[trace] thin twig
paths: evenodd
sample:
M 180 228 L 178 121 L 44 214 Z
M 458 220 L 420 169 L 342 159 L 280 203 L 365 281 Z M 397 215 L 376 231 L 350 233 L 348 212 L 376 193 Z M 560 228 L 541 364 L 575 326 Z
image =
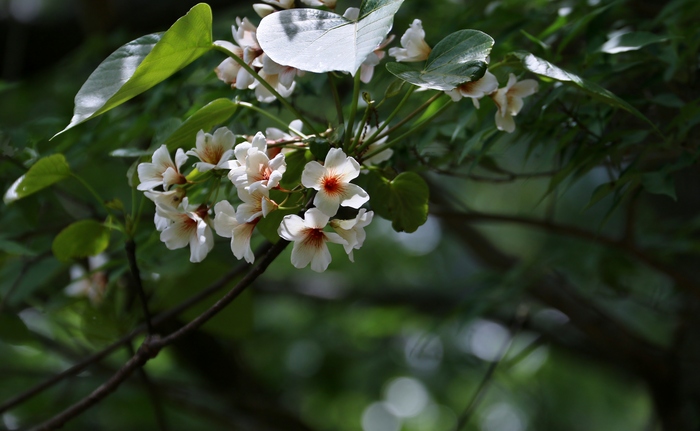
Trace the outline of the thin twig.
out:
M 4 413 L 58 383 L 64 379 L 79 373 L 92 364 L 98 362 L 133 340 L 137 336 L 143 333 L 146 329 L 145 325 L 141 325 L 125 336 L 98 352 L 58 374 L 38 384 L 24 392 L 0 404 L 0 414 Z M 241 264 L 202 291 L 179 304 L 179 305 L 159 314 L 153 318 L 152 322 L 155 327 L 177 316 L 189 308 L 205 299 L 222 288 L 232 280 L 244 272 L 250 266 L 246 264 Z M 273 245 L 269 243 L 265 243 L 257 252 L 256 256 L 266 253 Z
M 474 412 L 485 395 L 494 374 L 497 368 L 507 354 L 515 337 L 520 330 L 527 317 L 528 313 L 527 307 L 518 307 L 512 325 L 512 335 L 504 342 L 499 351 L 497 357 L 489 366 L 474 395 L 465 409 L 460 416 L 454 430 L 458 431 L 465 427 Z
M 647 252 L 624 240 L 620 241 L 600 235 L 577 227 L 558 224 L 547 221 L 514 216 L 469 212 L 471 213 L 434 211 L 434 215 L 445 218 L 456 218 L 462 221 L 483 222 L 501 222 L 521 224 L 541 228 L 549 231 L 598 243 L 624 252 L 671 278 L 678 286 L 700 298 L 700 286 L 683 275 L 647 254 Z
M 168 429 L 166 418 L 161 399 L 157 390 L 143 367 L 139 368 L 139 374 L 144 386 L 149 394 L 153 408 L 154 414 L 158 428 L 162 431 L 167 431 Z M 126 345 L 131 357 L 136 356 L 136 352 L 131 341 Z
M 128 239 L 125 244 L 125 248 L 130 269 L 139 298 L 142 305 L 143 313 L 148 336 L 155 334 L 154 333 L 151 314 L 148 305 L 148 301 L 144 291 L 139 269 L 136 258 L 136 245 L 133 239 Z
M 281 252 L 285 249 L 289 242 L 280 239 L 276 244 L 272 246 L 261 260 L 229 292 L 206 311 L 177 331 L 163 338 L 157 336 L 147 337 L 134 356 L 107 381 L 90 394 L 60 413 L 32 430 L 37 431 L 53 430 L 61 427 L 69 421 L 95 405 L 114 391 L 138 369 L 144 366 L 148 361 L 156 356 L 165 347 L 175 342 L 182 337 L 196 330 L 213 317 L 237 297 L 256 279 L 260 276 Z

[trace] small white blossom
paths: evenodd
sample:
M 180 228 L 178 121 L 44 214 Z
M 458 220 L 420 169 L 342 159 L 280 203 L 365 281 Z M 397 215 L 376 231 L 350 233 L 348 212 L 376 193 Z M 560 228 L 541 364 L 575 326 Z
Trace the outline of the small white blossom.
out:
M 190 261 L 194 263 L 202 261 L 213 247 L 213 234 L 207 222 L 208 218 L 207 209 L 205 206 L 190 208 L 188 204 L 188 199 L 184 198 L 181 206 L 175 209 L 164 206 L 157 205 L 156 210 L 163 217 L 170 219 L 173 222 L 161 232 L 160 238 L 165 244 L 168 249 L 172 250 L 182 248 L 188 245 L 190 246 Z
M 283 9 L 289 9 L 294 7 L 294 0 L 262 0 L 266 3 L 279 7 Z
M 517 115 L 523 107 L 523 98 L 533 94 L 538 90 L 538 82 L 532 79 L 528 79 L 518 82 L 514 74 L 511 73 L 506 87 L 498 89 L 492 96 L 493 99 L 498 109 L 495 116 L 497 129 L 511 133 L 515 130 L 515 123 L 512 117 Z
M 159 186 L 166 190 L 173 184 L 182 184 L 186 183 L 186 178 L 181 174 L 179 170 L 182 165 L 187 160 L 187 156 L 181 148 L 176 151 L 175 164 L 173 161 L 165 145 L 161 145 L 154 153 L 152 157 L 152 163 L 142 163 L 138 165 L 137 170 L 140 183 L 137 187 L 138 190 L 151 190 Z
M 185 189 L 181 188 L 176 188 L 167 192 L 148 191 L 144 192 L 144 195 L 155 203 L 156 207 L 161 206 L 169 207 L 175 209 L 180 205 L 186 193 Z M 167 217 L 163 216 L 156 210 L 154 217 L 154 221 L 157 231 L 162 231 L 174 222 Z
M 309 6 L 316 7 L 321 6 L 325 6 L 329 8 L 330 9 L 334 9 L 336 5 L 337 1 L 338 0 L 301 0 L 302 2 L 303 3 Z
M 237 188 L 248 188 L 252 183 L 260 182 L 267 190 L 277 187 L 286 169 L 286 162 L 283 154 L 277 154 L 271 161 L 266 152 L 266 138 L 260 131 L 254 138 L 252 143 L 248 145 L 240 144 L 235 148 L 236 163 L 241 165 L 236 167 L 231 167 L 228 177 Z
M 384 57 L 385 53 L 384 49 L 387 45 L 393 41 L 395 35 L 390 35 L 385 38 L 373 52 L 369 54 L 365 61 L 361 64 L 360 71 L 361 75 L 360 80 L 365 83 L 369 83 L 373 77 L 374 67 L 378 65 Z
M 278 233 L 283 239 L 294 242 L 291 257 L 291 262 L 297 268 L 305 268 L 310 262 L 312 271 L 321 272 L 326 270 L 331 261 L 331 255 L 325 242 L 331 242 L 344 245 L 348 242 L 336 233 L 324 232 L 324 228 L 328 223 L 329 217 L 317 209 L 313 208 L 305 212 L 304 219 L 296 215 L 286 215 L 278 228 Z
M 277 11 L 276 10 L 276 9 L 268 4 L 254 3 L 253 6 L 254 11 L 258 14 L 259 17 L 263 18 Z
M 196 147 L 185 154 L 196 157 L 201 161 L 193 165 L 201 172 L 205 172 L 214 169 L 224 169 L 228 168 L 228 160 L 234 155 L 233 146 L 235 142 L 235 138 L 232 132 L 228 128 L 222 127 L 216 130 L 213 135 L 206 133 L 202 130 L 197 133 L 196 140 Z
M 72 265 L 70 268 L 70 277 L 72 281 L 64 290 L 65 294 L 72 297 L 87 297 L 93 306 L 99 305 L 102 301 L 106 292 L 108 281 L 106 273 L 98 270 L 108 262 L 106 255 L 102 254 L 88 257 L 88 265 L 89 273 L 80 265 Z
M 361 187 L 349 182 L 360 174 L 360 166 L 354 158 L 346 156 L 341 148 L 333 148 L 328 152 L 323 166 L 315 160 L 307 163 L 302 174 L 301 182 L 305 187 L 314 189 L 318 191 L 313 202 L 317 208 L 329 217 L 335 215 L 340 205 L 358 208 L 370 199 L 368 195 Z
M 480 107 L 479 103 L 479 99 L 498 90 L 498 82 L 496 77 L 487 70 L 482 78 L 478 80 L 464 83 L 452 90 L 446 92 L 455 102 L 459 101 L 462 97 L 468 97 L 472 99 L 474 105 L 477 109 Z
M 266 217 L 272 211 L 277 209 L 278 204 L 269 198 L 269 191 L 261 182 L 257 182 L 250 185 L 248 189 L 242 188 L 238 188 L 238 195 L 243 203 L 238 207 L 237 220 L 241 223 L 249 223 L 261 217 Z
M 259 219 L 244 223 L 240 223 L 237 219 L 237 215 L 235 210 L 228 201 L 224 200 L 217 203 L 214 208 L 215 215 L 214 222 L 216 233 L 222 237 L 231 238 L 231 249 L 234 256 L 238 259 L 244 259 L 249 263 L 253 263 L 255 257 L 250 245 L 251 238 L 255 227 Z
M 431 48 L 427 44 L 424 39 L 425 37 L 425 33 L 423 29 L 421 20 L 415 19 L 408 29 L 402 36 L 400 41 L 402 48 L 393 47 L 389 49 L 389 55 L 395 57 L 397 62 L 414 62 L 426 60 L 431 52 Z
M 359 249 L 363 245 L 366 235 L 364 228 L 372 221 L 373 215 L 372 211 L 367 211 L 361 207 L 355 219 L 345 220 L 334 219 L 330 223 L 331 227 L 348 243 L 344 245 L 345 250 L 349 257 L 350 261 L 354 262 L 353 253 L 353 249 Z
M 362 164 L 366 166 L 376 165 L 391 158 L 393 154 L 393 151 L 390 147 L 368 158 L 362 159 Z M 372 143 L 364 150 L 364 154 L 369 154 L 383 147 L 386 143 L 388 136 L 385 136 Z M 358 144 L 359 145 L 374 134 L 378 128 L 366 124 Z

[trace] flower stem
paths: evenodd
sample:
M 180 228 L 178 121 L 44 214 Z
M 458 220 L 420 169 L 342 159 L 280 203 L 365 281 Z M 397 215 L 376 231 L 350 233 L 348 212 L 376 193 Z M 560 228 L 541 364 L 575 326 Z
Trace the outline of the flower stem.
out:
M 365 150 L 369 145 L 377 140 L 377 136 L 383 131 L 398 113 L 405 104 L 416 88 L 415 86 L 410 86 L 407 92 L 403 98 L 396 107 L 387 118 L 387 119 L 382 122 L 374 133 L 368 138 L 363 141 L 363 143 L 357 151 L 359 153 Z
M 360 88 L 360 75 L 361 74 L 357 73 L 354 78 L 353 93 L 353 98 L 351 104 L 351 108 L 350 115 L 348 119 L 347 127 L 345 133 L 344 147 L 347 153 L 349 150 L 354 122 L 357 110 Z
M 240 101 L 236 101 L 237 105 L 253 110 L 265 116 L 283 127 L 284 129 L 296 134 L 303 139 L 307 139 L 308 136 L 297 130 L 291 127 L 283 121 L 277 117 L 266 111 L 248 102 Z
M 249 73 L 275 97 L 284 106 L 305 124 L 313 133 L 318 134 L 313 125 L 293 106 L 284 98 L 266 81 L 252 68 L 242 59 L 222 46 L 215 43 L 212 47 L 226 54 L 240 65 L 245 70 Z
M 451 106 L 450 100 L 448 101 L 433 113 L 424 119 L 412 125 L 410 129 L 398 137 L 376 149 L 362 156 L 361 159 L 367 159 L 394 146 L 398 143 L 403 141 L 407 137 L 423 128 L 444 111 L 447 107 Z M 432 101 L 440 96 L 439 94 L 429 99 L 427 103 Z M 419 109 L 410 115 L 413 116 L 419 112 Z M 399 126 L 398 125 L 391 129 L 387 134 L 393 129 Z M 401 122 L 405 124 L 405 121 Z
M 336 107 L 338 119 L 337 118 L 338 124 L 344 124 L 344 120 L 343 109 L 341 101 L 339 95 L 335 79 L 332 72 L 329 72 L 328 75 L 332 93 Z
M 359 141 L 365 130 L 365 126 L 367 122 L 370 112 L 372 111 L 374 102 L 370 101 L 367 106 L 360 124 L 359 125 L 358 130 L 350 147 L 348 153 L 352 153 L 358 145 Z

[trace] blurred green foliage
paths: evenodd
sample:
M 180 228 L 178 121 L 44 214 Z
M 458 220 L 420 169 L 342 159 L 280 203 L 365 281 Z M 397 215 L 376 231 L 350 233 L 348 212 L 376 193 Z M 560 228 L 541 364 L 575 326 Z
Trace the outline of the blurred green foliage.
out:
M 393 33 L 400 35 L 416 17 L 422 20 L 430 46 L 458 29 L 479 29 L 496 39 L 490 63 L 498 63 L 511 51 L 526 50 L 613 93 L 651 121 L 655 127 L 576 88 L 540 78 L 540 91 L 526 101 L 514 134 L 493 133 L 494 104 L 486 98 L 478 111 L 464 101 L 449 108 L 429 127 L 396 148 L 396 171 L 416 170 L 429 180 L 434 214 L 414 234 L 394 233 L 389 222 L 378 218 L 369 226 L 365 245 L 350 264 L 342 250 L 333 250 L 333 264 L 323 275 L 292 268 L 288 249 L 248 292 L 198 332 L 164 351 L 146 367 L 165 409 L 169 429 L 274 429 L 446 431 L 455 429 L 486 376 L 491 385 L 462 430 L 506 431 L 545 430 L 670 430 L 664 414 L 664 383 L 645 378 L 626 354 L 626 337 L 604 349 L 591 334 L 608 331 L 597 311 L 611 317 L 623 333 L 688 361 L 673 362 L 680 392 L 667 396 L 671 403 L 697 405 L 697 320 L 697 265 L 700 248 L 700 174 L 697 163 L 700 114 L 698 2 L 690 0 L 651 3 L 635 1 L 408 1 L 396 16 Z M 203 264 L 189 264 L 187 250 L 168 251 L 152 226 L 153 206 L 128 186 L 140 156 L 159 146 L 188 117 L 217 98 L 253 100 L 251 92 L 234 92 L 216 79 L 213 70 L 223 57 L 212 51 L 162 84 L 103 115 L 49 140 L 71 120 L 74 94 L 107 53 L 140 35 L 121 32 L 89 39 L 60 61 L 20 81 L 0 83 L 0 181 L 4 192 L 39 159 L 62 152 L 71 170 L 87 180 L 117 215 L 145 206 L 135 234 L 141 273 L 154 312 L 166 310 L 207 287 L 237 264 L 223 238 Z M 0 241 L 0 402 L 7 400 L 95 352 L 132 330 L 143 316 L 132 291 L 122 236 L 113 231 L 104 267 L 90 268 L 84 258 L 61 263 L 50 250 L 58 233 L 82 218 L 106 219 L 106 212 L 77 180 L 68 177 L 51 188 L 2 207 Z M 88 394 L 128 359 L 128 350 L 122 350 L 0 416 L 0 429 L 23 429 L 44 420 Z M 72 430 L 156 429 L 151 397 L 136 377 L 69 425 Z M 319 121 L 334 121 L 336 113 L 325 76 L 308 74 L 298 81 L 293 103 Z M 66 297 L 71 265 L 106 274 L 105 300 L 96 308 L 85 298 Z M 564 309 L 538 291 L 547 276 L 560 279 L 579 301 L 580 308 Z M 225 123 L 236 134 L 251 134 L 277 124 L 239 108 Z M 229 26 L 236 16 L 254 16 L 248 6 L 214 11 L 214 38 L 230 40 Z M 396 78 L 379 67 L 367 91 L 379 101 Z M 161 328 L 164 334 L 176 329 L 214 301 L 210 299 Z M 537 77 L 506 61 L 494 72 L 503 83 L 511 71 L 526 79 Z M 294 119 L 275 102 L 267 109 L 287 123 Z M 509 266 L 494 265 L 494 249 L 512 259 Z M 506 345 L 507 352 L 491 375 L 489 368 Z M 385 101 L 389 110 L 399 102 L 395 96 Z M 348 79 L 340 87 L 347 94 L 351 84 Z M 460 210 L 470 217 L 449 217 Z

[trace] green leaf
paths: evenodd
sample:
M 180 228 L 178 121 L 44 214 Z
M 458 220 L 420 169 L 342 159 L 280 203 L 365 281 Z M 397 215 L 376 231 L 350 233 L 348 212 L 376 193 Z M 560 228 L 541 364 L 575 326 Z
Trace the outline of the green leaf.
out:
M 630 51 L 637 50 L 647 45 L 662 42 L 669 39 L 666 37 L 647 32 L 631 32 L 612 37 L 600 47 L 600 51 L 609 54 L 615 54 Z
M 370 205 L 377 214 L 392 221 L 392 227 L 398 232 L 404 231 L 409 233 L 413 232 L 426 222 L 428 213 L 428 207 L 429 189 L 424 180 L 417 174 L 413 172 L 403 172 L 391 181 L 385 179 L 375 174 L 371 176 L 368 186 L 370 197 Z
M 9 344 L 16 345 L 23 345 L 32 340 L 31 333 L 23 321 L 16 315 L 5 313 L 0 313 L 0 340 Z
M 525 69 L 536 74 L 550 78 L 569 84 L 577 86 L 592 96 L 616 108 L 620 108 L 625 110 L 655 127 L 651 121 L 634 107 L 611 92 L 594 83 L 562 69 L 530 53 L 523 51 L 517 51 L 507 55 L 514 57 L 520 61 Z
M 74 258 L 78 258 L 97 255 L 106 249 L 109 243 L 110 235 L 110 229 L 95 220 L 81 220 L 70 225 L 61 231 L 54 240 L 52 246 L 52 250 L 55 256 L 60 260 L 66 262 Z
M 647 192 L 654 194 L 666 195 L 675 201 L 677 200 L 675 185 L 673 176 L 666 172 L 661 171 L 657 172 L 647 173 L 642 176 L 642 185 Z
M 225 98 L 220 98 L 209 103 L 194 113 L 167 138 L 164 143 L 171 152 L 179 148 L 185 148 L 194 147 L 197 133 L 201 130 L 207 132 L 215 126 L 225 122 L 234 114 L 237 108 L 237 103 Z
M 81 88 L 75 98 L 74 114 L 69 125 L 57 135 L 89 119 L 104 113 L 140 94 L 166 79 L 189 64 L 208 51 L 212 45 L 211 23 L 212 19 L 210 6 L 201 2 L 192 8 L 185 16 L 176 21 L 170 29 L 162 34 L 152 34 L 141 37 L 121 47 L 100 64 Z
M 34 256 L 38 255 L 38 252 L 34 251 L 20 243 L 7 239 L 0 238 L 0 251 L 1 251 L 10 255 Z
M 300 184 L 301 176 L 307 162 L 313 159 L 311 153 L 304 149 L 299 149 L 285 154 L 286 169 L 280 182 L 280 186 L 286 189 L 292 189 Z
M 404 0 L 365 0 L 361 6 L 358 21 L 353 21 L 331 12 L 307 8 L 284 10 L 269 15 L 262 19 L 257 29 L 257 38 L 261 47 L 270 58 L 279 64 L 294 67 L 301 70 L 319 73 L 334 71 L 343 71 L 354 75 L 367 57 L 380 44 L 391 29 L 394 16 Z
M 280 237 L 277 232 L 280 224 L 285 216 L 289 214 L 295 214 L 299 211 L 296 209 L 285 209 L 283 210 L 279 209 L 270 213 L 264 218 L 259 221 L 256 226 L 257 230 L 269 241 L 272 243 L 276 243 L 279 241 Z M 275 197 L 274 198 L 271 192 L 271 198 L 278 202 L 282 202 Z
M 40 159 L 28 170 L 26 174 L 17 179 L 7 191 L 4 196 L 4 202 L 8 204 L 16 200 L 23 198 L 47 187 L 70 176 L 71 172 L 63 154 L 55 154 Z
M 432 50 L 424 69 L 420 71 L 414 70 L 412 66 L 402 63 L 387 63 L 386 68 L 395 76 L 419 87 L 445 91 L 451 90 L 463 83 L 477 80 L 484 76 L 487 66 L 486 60 L 494 43 L 493 38 L 479 30 L 461 30 L 451 34 L 438 43 Z

